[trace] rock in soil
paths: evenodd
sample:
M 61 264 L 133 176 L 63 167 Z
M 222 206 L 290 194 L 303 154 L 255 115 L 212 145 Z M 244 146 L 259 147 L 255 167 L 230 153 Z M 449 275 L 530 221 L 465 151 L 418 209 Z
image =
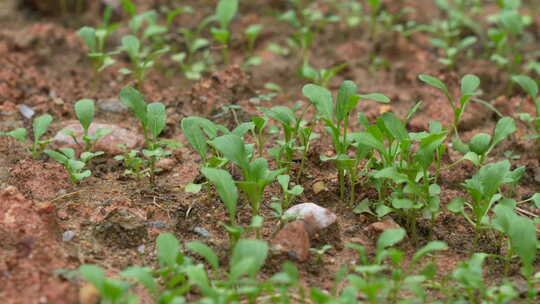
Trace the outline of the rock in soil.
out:
M 287 215 L 294 215 L 298 216 L 305 222 L 306 228 L 310 235 L 312 236 L 319 231 L 329 226 L 335 222 L 338 217 L 333 213 L 327 209 L 319 206 L 313 203 L 303 203 L 294 206 L 288 209 L 285 213 Z
M 125 145 L 129 150 L 138 148 L 142 146 L 144 139 L 141 135 L 112 124 L 92 123 L 89 129 L 89 135 L 93 137 L 98 129 L 108 129 L 112 131 L 98 140 L 95 146 L 95 151 L 103 151 L 109 154 L 119 154 L 123 152 L 118 146 L 120 144 Z M 73 123 L 68 125 L 63 129 L 57 133 L 53 139 L 55 143 L 61 146 L 68 146 L 74 148 L 80 148 L 71 136 L 65 134 L 64 131 L 70 130 L 74 132 L 78 142 L 82 145 L 85 143 L 82 141 L 83 131 L 82 126 L 78 123 Z
M 8 186 L 7 188 L 0 190 L 0 238 L 0 290 L 0 302 L 4 304 L 27 303 L 56 303 L 61 304 L 76 303 L 76 289 L 56 276 L 51 275 L 54 270 L 71 267 L 68 263 L 68 256 L 59 243 L 58 232 L 54 217 L 46 215 L 40 216 L 33 208 L 34 202 L 26 199 L 16 187 Z
M 96 238 L 108 246 L 112 247 L 127 248 L 137 247 L 139 245 L 146 239 L 148 234 L 145 220 L 140 216 L 132 212 L 128 208 L 122 207 L 118 207 L 110 212 L 105 218 L 105 219 L 97 224 L 94 231 Z
M 389 218 L 382 221 L 377 222 L 373 223 L 368 226 L 368 229 L 373 231 L 377 233 L 381 233 L 387 230 L 394 229 L 399 229 L 401 228 L 393 219 Z
M 310 238 L 303 220 L 297 220 L 287 224 L 275 237 L 272 242 L 272 249 L 277 252 L 287 254 L 288 256 L 301 262 L 305 262 L 309 258 Z
M 130 109 L 129 108 L 117 98 L 110 98 L 106 99 L 102 99 L 98 101 L 98 108 L 103 111 L 115 113 L 122 113 L 126 112 Z

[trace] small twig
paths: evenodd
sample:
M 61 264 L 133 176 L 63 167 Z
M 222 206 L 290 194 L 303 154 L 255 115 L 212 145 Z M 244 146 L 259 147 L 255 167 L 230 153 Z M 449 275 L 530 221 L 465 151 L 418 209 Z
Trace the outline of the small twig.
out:
M 530 217 L 536 218 L 539 216 L 531 212 L 521 208 L 517 207 L 516 206 L 516 210 L 520 213 L 524 214 L 525 215 L 532 216 Z
M 52 202 L 56 201 L 70 196 L 86 192 L 95 192 L 108 193 L 119 192 L 119 190 L 100 190 L 92 189 L 88 189 L 86 190 L 81 190 L 65 194 L 51 200 L 49 201 Z

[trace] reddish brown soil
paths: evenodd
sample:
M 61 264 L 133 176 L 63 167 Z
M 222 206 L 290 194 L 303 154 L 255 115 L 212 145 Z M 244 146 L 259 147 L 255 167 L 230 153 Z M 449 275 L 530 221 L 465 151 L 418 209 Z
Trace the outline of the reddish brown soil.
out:
M 54 270 L 65 269 L 72 270 L 84 263 L 96 263 L 112 275 L 130 265 L 155 265 L 155 238 L 162 232 L 173 232 L 181 242 L 201 240 L 218 251 L 223 262 L 227 262 L 227 234 L 217 222 L 226 220 L 225 209 L 216 197 L 206 191 L 197 195 L 185 193 L 182 187 L 198 178 L 199 156 L 186 146 L 175 152 L 175 162 L 169 164 L 170 170 L 160 175 L 153 189 L 146 179 L 139 181 L 123 177 L 121 165 L 109 157 L 99 157 L 92 165 L 93 176 L 76 186 L 71 185 L 61 166 L 45 158 L 34 161 L 21 145 L 12 139 L 0 137 L 0 303 L 79 303 L 80 282 L 55 275 Z M 54 8 L 34 6 L 34 10 L 16 8 L 15 0 L 4 0 L 0 5 L 0 132 L 19 127 L 31 128 L 31 122 L 19 113 L 18 106 L 24 104 L 33 108 L 38 114 L 49 113 L 56 118 L 45 137 L 52 137 L 67 121 L 75 119 L 71 106 L 80 98 L 105 99 L 115 97 L 129 81 L 110 69 L 105 72 L 99 90 L 91 88 L 92 71 L 75 30 L 85 24 L 97 24 L 99 4 L 90 6 L 82 17 L 68 18 L 56 15 Z M 402 117 L 417 100 L 424 100 L 424 105 L 408 126 L 413 131 L 424 130 L 432 119 L 448 124 L 452 118 L 450 107 L 439 93 L 419 83 L 417 77 L 420 73 L 437 75 L 457 91 L 459 75 L 474 73 L 481 77 L 485 100 L 490 101 L 506 115 L 515 114 L 513 104 L 522 98 L 501 97 L 499 84 L 505 80 L 491 64 L 479 59 L 467 59 L 457 71 L 448 71 L 436 64 L 436 56 L 423 33 L 408 39 L 393 35 L 384 38 L 384 43 L 372 44 L 360 32 L 345 36 L 335 34 L 341 27 L 332 24 L 320 36 L 312 55 L 313 65 L 323 67 L 346 61 L 350 64 L 330 85 L 333 90 L 342 80 L 350 79 L 357 83 L 362 93 L 380 92 L 392 98 L 389 108 L 368 100 L 357 107 L 371 119 L 388 110 Z M 264 83 L 271 81 L 283 87 L 284 92 L 269 102 L 264 102 L 259 106 L 292 105 L 301 97 L 303 81 L 296 76 L 297 61 L 294 56 L 280 57 L 265 50 L 270 43 L 279 41 L 290 28 L 272 18 L 261 16 L 267 8 L 282 9 L 285 1 L 249 1 L 233 25 L 233 31 L 239 33 L 250 24 L 260 22 L 266 25 L 256 51 L 264 60 L 263 65 L 244 72 L 236 66 L 219 66 L 216 72 L 195 83 L 187 82 L 177 71 L 171 76 L 152 70 L 141 88 L 147 101 L 160 101 L 167 106 L 169 117 L 164 136 L 186 143 L 179 126 L 179 120 L 190 115 L 214 117 L 216 122 L 232 127 L 256 113 L 256 105 L 247 100 L 265 92 Z M 313 144 L 302 185 L 306 189 L 297 201 L 311 201 L 338 213 L 338 227 L 311 243 L 316 248 L 335 241 L 321 267 L 310 262 L 297 263 L 305 286 L 331 287 L 335 271 L 342 265 L 349 265 L 356 260 L 356 254 L 342 245 L 349 242 L 359 243 L 372 250 L 377 236 L 368 227 L 377 218 L 353 213 L 338 200 L 337 175 L 332 165 L 320 161 L 319 156 L 333 153 L 329 138 L 325 136 Z M 433 258 L 442 275 L 450 273 L 459 262 L 467 257 L 472 241 L 472 231 L 465 220 L 444 212 L 434 224 L 433 238 L 448 242 L 450 249 Z M 526 174 L 516 191 L 521 199 L 540 191 L 538 176 L 539 161 L 531 143 L 519 138 L 527 132 L 521 123 L 515 137 L 495 150 L 491 160 L 503 159 L 503 151 L 509 150 L 522 157 L 512 161 L 514 166 L 526 165 Z M 465 139 L 493 129 L 497 118 L 485 108 L 473 103 L 464 115 L 460 129 Z M 459 185 L 475 171 L 471 165 L 462 164 L 441 175 L 442 206 L 458 196 L 465 196 Z M 137 121 L 130 114 L 99 111 L 95 120 L 122 125 L 137 131 Z M 431 0 L 410 1 L 406 4 L 420 8 L 411 18 L 427 23 L 436 14 Z M 184 1 L 198 9 L 195 15 L 182 21 L 182 25 L 196 24 L 202 17 L 211 14 L 213 1 Z M 367 54 L 375 49 L 392 64 L 386 69 L 370 71 Z M 265 219 L 263 238 L 269 241 L 275 232 L 276 220 L 272 218 L 268 202 L 261 208 Z M 287 257 L 277 256 L 269 259 L 263 274 L 270 277 Z M 428 233 L 421 235 L 417 245 L 408 239 L 399 246 L 409 254 L 427 242 Z M 357 188 L 359 201 L 365 198 L 376 199 L 376 193 L 368 184 Z M 239 104 L 243 109 L 234 114 L 217 115 L 219 106 Z M 249 204 L 243 203 L 239 208 L 240 224 L 248 224 L 250 220 Z M 488 274 L 494 283 L 500 278 L 499 266 L 490 261 Z M 232 55 L 235 64 L 243 59 L 242 44 L 238 42 Z M 487 239 L 480 243 L 485 252 L 496 252 L 493 240 Z M 265 196 L 265 202 L 280 194 L 279 188 L 272 184 Z M 155 8 L 168 1 L 141 1 L 141 8 Z M 315 182 L 323 182 L 327 189 L 316 194 L 312 188 Z M 211 237 L 205 238 L 193 231 L 195 227 L 207 229 Z M 117 217 L 134 221 L 125 226 L 114 224 Z M 61 240 L 65 231 L 73 231 L 76 235 L 69 241 Z M 451 150 L 444 164 L 459 157 Z M 525 100 L 524 109 L 532 111 L 530 100 Z M 117 45 L 120 37 L 113 37 L 113 45 Z M 115 236 L 103 238 L 103 233 Z M 146 297 L 142 303 L 152 303 Z M 538 17 L 535 26 L 540 26 Z

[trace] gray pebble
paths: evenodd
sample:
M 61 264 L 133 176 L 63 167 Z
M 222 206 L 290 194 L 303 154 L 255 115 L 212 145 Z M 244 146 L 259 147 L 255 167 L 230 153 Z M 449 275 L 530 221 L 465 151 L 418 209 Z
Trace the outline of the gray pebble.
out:
M 145 252 L 145 245 L 143 244 L 137 247 L 137 251 L 142 254 L 143 253 Z
M 150 227 L 161 229 L 162 229 L 167 227 L 167 224 L 162 221 L 151 221 L 153 222 L 149 222 L 146 224 Z
M 73 239 L 74 235 L 75 237 L 75 232 L 73 231 L 66 231 L 64 232 L 62 237 L 64 242 L 68 242 Z
M 129 108 L 118 99 L 116 98 L 110 98 L 108 99 L 104 99 L 99 101 L 98 105 L 99 109 L 105 111 L 115 113 L 122 113 L 127 111 L 128 109 Z
M 204 228 L 198 227 L 194 227 L 192 231 L 200 236 L 204 238 L 209 238 L 211 237 L 211 233 L 207 230 Z

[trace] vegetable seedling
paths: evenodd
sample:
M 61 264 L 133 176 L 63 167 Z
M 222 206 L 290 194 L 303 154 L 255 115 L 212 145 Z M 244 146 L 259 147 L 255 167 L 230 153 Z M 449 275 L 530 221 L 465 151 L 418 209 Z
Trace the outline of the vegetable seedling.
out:
M 377 94 L 357 95 L 357 86 L 351 81 L 344 81 L 341 85 L 335 103 L 333 102 L 332 94 L 326 89 L 320 86 L 312 84 L 305 85 L 302 90 L 303 94 L 308 98 L 317 110 L 319 119 L 323 121 L 325 125 L 325 129 L 331 136 L 336 155 L 332 157 L 321 156 L 321 160 L 334 162 L 338 170 L 338 176 L 340 188 L 340 198 L 344 201 L 345 193 L 345 180 L 346 172 L 350 172 L 353 168 L 354 163 L 348 155 L 348 151 L 350 146 L 349 129 L 349 115 L 361 99 L 368 99 L 384 103 L 390 102 L 390 99 L 381 94 Z
M 538 85 L 536 81 L 529 77 L 524 75 L 519 75 L 511 77 L 513 81 L 519 84 L 519 85 L 529 96 L 532 100 L 535 107 L 536 117 L 532 117 L 528 114 L 524 113 L 520 115 L 520 119 L 532 126 L 534 133 L 524 138 L 536 140 L 539 152 L 540 150 L 540 98 Z M 520 103 L 519 107 L 522 105 Z
M 288 175 L 280 175 L 276 177 L 282 189 L 283 195 L 282 205 L 281 203 L 283 209 L 287 209 L 294 198 L 302 193 L 304 189 L 301 185 L 295 185 L 291 188 L 289 189 L 290 176 Z
M 62 164 L 68 173 L 70 179 L 73 184 L 78 184 L 82 180 L 87 177 L 91 176 L 91 171 L 87 169 L 85 171 L 84 169 L 90 160 L 95 157 L 103 154 L 103 151 L 95 152 L 83 152 L 80 156 L 80 160 L 77 160 L 76 154 L 74 150 L 70 148 L 59 148 L 59 152 L 51 150 L 45 150 L 44 153 L 45 153 L 58 162 Z
M 154 66 L 156 59 L 170 50 L 169 46 L 165 46 L 159 49 L 150 51 L 144 50 L 142 49 L 140 40 L 134 35 L 129 35 L 122 37 L 120 50 L 126 52 L 130 59 L 132 64 L 132 69 L 123 68 L 118 71 L 121 73 L 127 75 L 132 74 L 135 81 L 135 87 L 139 88 L 146 75 L 147 71 Z
M 51 141 L 51 139 L 45 140 L 41 140 L 41 138 L 47 131 L 50 125 L 53 120 L 52 116 L 48 114 L 45 114 L 35 118 L 32 125 L 33 133 L 33 141 L 32 145 L 30 149 L 32 156 L 35 159 L 39 158 L 43 150 Z M 10 136 L 14 138 L 18 141 L 24 144 L 27 140 L 27 133 L 26 129 L 22 128 L 18 128 L 9 132 L 0 132 L 0 135 Z
M 467 105 L 473 98 L 479 94 L 478 89 L 480 84 L 480 80 L 477 76 L 469 74 L 462 77 L 461 82 L 461 96 L 457 101 L 446 86 L 441 80 L 429 75 L 422 74 L 418 76 L 420 80 L 438 89 L 443 93 L 452 109 L 453 113 L 453 121 L 450 127 L 451 133 L 453 133 L 459 138 L 458 126 L 462 116 L 465 111 Z
M 315 262 L 314 263 L 318 265 L 319 265 L 322 263 L 322 259 L 326 252 L 333 248 L 333 246 L 327 244 L 325 245 L 319 249 L 315 248 L 311 248 L 308 250 L 316 254 Z
M 113 32 L 115 27 L 111 26 L 106 26 L 97 29 L 86 26 L 77 31 L 77 35 L 81 37 L 89 51 L 87 55 L 92 62 L 94 73 L 94 85 L 97 89 L 100 83 L 101 72 L 117 62 L 111 57 L 119 52 L 116 51 L 112 52 L 106 52 L 105 49 L 107 38 Z
M 515 174 L 515 170 L 521 170 L 518 168 L 513 171 L 510 170 L 510 163 L 507 159 L 496 163 L 491 163 L 483 166 L 474 174 L 472 178 L 466 180 L 463 185 L 470 195 L 472 201 L 468 202 L 461 198 L 455 198 L 447 207 L 450 211 L 458 214 L 462 214 L 465 218 L 475 229 L 475 237 L 472 250 L 476 250 L 481 231 L 485 227 L 489 227 L 488 222 L 489 215 L 488 214 L 494 204 L 504 197 L 499 193 L 502 185 L 512 183 L 521 176 Z M 465 206 L 468 206 L 472 211 L 472 217 L 465 212 Z
M 231 35 L 229 28 L 230 23 L 237 13 L 238 9 L 238 0 L 220 0 L 217 5 L 214 17 L 219 23 L 220 27 L 211 27 L 211 33 L 213 37 L 217 42 L 221 44 L 223 55 L 225 65 L 228 65 L 230 61 L 229 46 Z
M 227 134 L 214 139 L 209 143 L 223 154 L 226 159 L 239 166 L 242 171 L 244 179 L 236 183 L 249 199 L 252 211 L 252 216 L 259 216 L 259 211 L 264 192 L 265 187 L 274 181 L 285 169 L 269 170 L 267 161 L 263 158 L 252 159 L 253 154 L 249 152 L 240 136 L 233 134 Z
M 84 151 L 88 152 L 92 150 L 99 139 L 109 134 L 112 130 L 105 128 L 101 128 L 97 129 L 94 135 L 89 135 L 89 129 L 93 120 L 94 116 L 95 110 L 94 100 L 90 99 L 83 99 L 76 102 L 74 107 L 76 116 L 80 123 L 83 128 L 83 133 Z M 66 130 L 63 132 L 72 137 L 76 144 L 80 145 L 74 132 L 70 130 Z

